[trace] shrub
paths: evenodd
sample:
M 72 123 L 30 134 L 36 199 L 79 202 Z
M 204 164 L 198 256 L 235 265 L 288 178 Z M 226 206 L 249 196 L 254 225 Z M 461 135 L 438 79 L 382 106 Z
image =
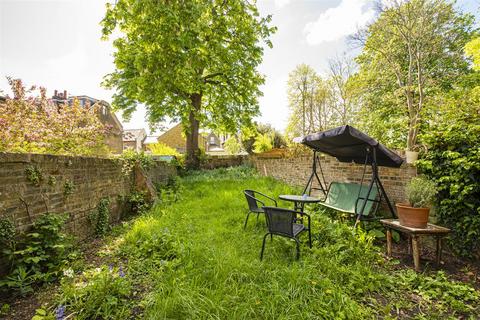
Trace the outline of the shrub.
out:
M 241 145 L 238 141 L 236 136 L 231 136 L 225 141 L 224 146 L 226 151 L 230 154 L 238 154 L 241 150 Z
M 29 90 L 25 88 L 21 80 L 8 78 L 9 83 L 14 94 L 14 98 L 7 98 L 5 102 L 0 104 L 0 152 L 19 152 L 42 153 L 74 155 L 93 155 L 108 154 L 108 149 L 104 141 L 104 135 L 109 129 L 101 123 L 97 115 L 98 105 L 86 106 L 81 106 L 79 102 L 75 101 L 70 105 L 66 104 L 57 106 L 46 98 L 46 91 L 43 87 L 35 94 L 36 86 Z
M 71 240 L 61 231 L 66 218 L 66 215 L 51 214 L 47 214 L 38 218 L 34 223 L 31 230 L 23 236 L 19 242 L 14 242 L 10 248 L 3 250 L 10 262 L 11 267 L 9 273 L 4 279 L 0 280 L 0 287 L 7 291 L 12 290 L 22 295 L 32 291 L 32 285 L 52 281 L 58 277 L 59 271 L 68 259 L 68 255 L 72 247 Z
M 143 192 L 133 191 L 135 192 L 130 193 L 127 198 L 127 202 L 130 206 L 130 212 L 133 214 L 141 214 L 146 212 L 151 207 L 151 203 L 150 203 L 146 200 L 145 193 Z
M 272 140 L 269 134 L 259 134 L 256 138 L 254 144 L 254 152 L 256 153 L 260 153 L 268 151 L 272 149 L 273 147 Z
M 148 149 L 155 155 L 170 155 L 178 157 L 180 156 L 180 153 L 175 149 L 170 147 L 163 143 L 158 142 L 153 144 L 148 145 Z
M 410 205 L 416 208 L 420 208 L 429 207 L 433 202 L 435 198 L 436 192 L 435 184 L 433 181 L 429 180 L 424 177 L 414 177 L 408 184 L 406 188 L 406 195 Z
M 436 215 L 441 223 L 452 229 L 453 233 L 450 238 L 450 244 L 456 252 L 464 256 L 470 256 L 480 249 L 480 182 L 478 178 L 480 174 L 480 86 L 475 89 L 467 90 L 459 90 L 458 96 L 446 97 L 445 110 L 432 121 L 433 125 L 428 133 L 422 137 L 429 150 L 418 163 L 419 168 L 432 180 L 436 183 L 438 190 L 436 202 L 437 206 Z
M 154 163 L 152 157 L 148 155 L 143 152 L 137 152 L 132 149 L 126 149 L 119 158 L 122 163 L 122 171 L 125 175 L 129 175 L 133 170 L 136 164 L 138 164 L 146 171 L 152 167 Z

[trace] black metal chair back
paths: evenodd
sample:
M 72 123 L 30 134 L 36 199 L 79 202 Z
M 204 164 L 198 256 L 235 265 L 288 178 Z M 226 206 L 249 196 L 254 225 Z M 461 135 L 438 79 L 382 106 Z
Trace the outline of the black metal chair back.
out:
M 255 195 L 256 191 L 252 190 L 244 190 L 244 192 L 247 202 L 249 209 L 252 212 L 263 212 L 263 211 L 262 207 L 265 206 L 265 203 L 256 198 Z
M 260 213 L 264 213 L 263 207 L 265 206 L 265 201 L 269 201 L 275 205 L 277 207 L 277 203 L 275 199 L 260 192 L 254 190 L 250 190 L 248 189 L 243 191 L 246 198 L 249 209 L 244 225 L 244 229 L 246 228 L 250 214 L 252 213 L 256 213 L 257 215 L 257 220 L 258 222 L 258 217 Z M 261 196 L 262 200 L 257 199 Z
M 264 236 L 260 256 L 260 260 L 262 260 L 265 247 L 265 242 L 268 235 L 272 238 L 272 235 L 277 235 L 294 239 L 296 243 L 296 256 L 298 260 L 300 256 L 300 242 L 298 238 L 301 232 L 308 232 L 309 242 L 309 247 L 312 248 L 311 231 L 311 219 L 309 215 L 303 212 L 282 208 L 265 206 L 263 209 L 264 210 L 267 222 L 268 231 Z M 300 216 L 302 221 L 306 217 L 308 225 L 298 223 L 297 215 Z
M 297 212 L 292 210 L 282 208 L 274 207 L 264 207 L 265 215 L 266 213 L 268 231 L 273 234 L 284 235 L 290 237 L 294 237 L 293 228 Z

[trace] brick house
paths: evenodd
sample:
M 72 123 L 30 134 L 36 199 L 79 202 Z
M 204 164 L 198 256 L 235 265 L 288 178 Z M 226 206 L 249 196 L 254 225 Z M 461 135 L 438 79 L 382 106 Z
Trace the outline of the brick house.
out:
M 105 137 L 105 142 L 109 147 L 112 153 L 119 154 L 123 152 L 123 140 L 122 135 L 123 131 L 123 127 L 113 111 L 111 111 L 111 107 L 108 102 L 90 97 L 85 95 L 73 96 L 67 96 L 67 91 L 59 92 L 55 90 L 51 100 L 57 105 L 66 103 L 71 105 L 76 98 L 82 106 L 92 105 L 98 103 L 100 107 L 97 112 L 97 115 L 102 124 L 106 125 L 110 128 L 109 133 Z
M 186 153 L 186 139 L 184 134 L 182 125 L 179 123 L 173 127 L 168 130 L 158 137 L 158 142 L 166 145 L 177 150 L 180 153 Z M 206 153 L 213 154 L 220 154 L 225 152 L 223 146 L 229 135 L 218 135 L 212 132 L 208 132 L 204 131 L 199 133 L 199 147 L 205 150 Z
M 145 142 L 147 135 L 146 131 L 142 128 L 143 129 L 125 129 L 123 133 L 123 146 L 124 150 L 128 149 L 132 149 L 138 152 L 142 151 L 146 151 L 146 147 Z

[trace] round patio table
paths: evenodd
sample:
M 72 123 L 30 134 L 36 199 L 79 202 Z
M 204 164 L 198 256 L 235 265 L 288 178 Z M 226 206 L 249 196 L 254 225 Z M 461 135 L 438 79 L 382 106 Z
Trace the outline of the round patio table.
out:
M 309 196 L 291 195 L 279 195 L 279 199 L 287 201 L 294 202 L 294 210 L 297 211 L 304 212 L 304 208 L 305 204 L 312 203 L 317 203 L 322 201 L 321 199 L 314 197 Z

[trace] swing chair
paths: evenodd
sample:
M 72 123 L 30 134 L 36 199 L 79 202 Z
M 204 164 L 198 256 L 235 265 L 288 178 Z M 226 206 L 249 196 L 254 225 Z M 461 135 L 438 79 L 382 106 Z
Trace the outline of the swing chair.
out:
M 332 209 L 349 214 L 356 217 L 355 227 L 361 220 L 377 220 L 376 213 L 382 200 L 385 199 L 392 217 L 396 217 L 396 213 L 380 180 L 378 172 L 378 166 L 399 168 L 404 160 L 392 151 L 364 133 L 350 126 L 346 125 L 329 130 L 308 135 L 302 138 L 295 139 L 295 141 L 304 144 L 313 150 L 313 160 L 312 171 L 304 190 L 304 194 L 311 194 L 311 190 L 318 190 L 326 197 L 318 204 Z M 341 162 L 351 162 L 363 165 L 363 172 L 360 184 L 355 183 L 333 182 L 327 187 L 318 152 L 324 153 L 334 157 Z M 367 166 L 371 167 L 371 178 L 369 184 L 364 184 Z M 313 187 L 314 180 L 318 182 L 318 187 Z M 317 167 L 319 168 L 322 181 L 317 173 Z

